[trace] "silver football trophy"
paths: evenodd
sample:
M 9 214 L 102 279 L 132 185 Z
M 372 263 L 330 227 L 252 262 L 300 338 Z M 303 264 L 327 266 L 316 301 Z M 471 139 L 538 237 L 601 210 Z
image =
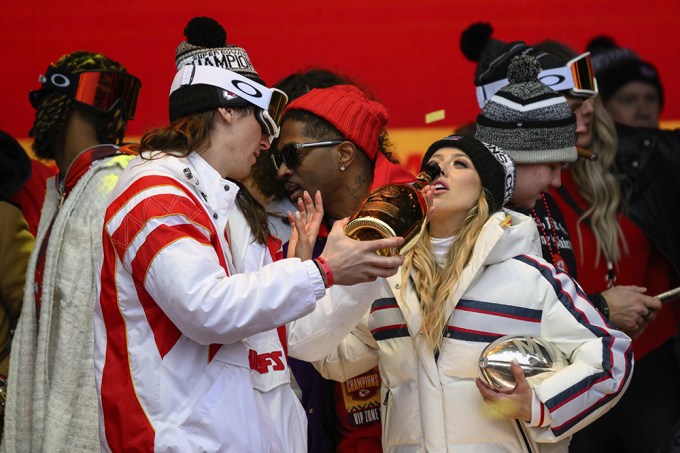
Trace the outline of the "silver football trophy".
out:
M 479 360 L 479 374 L 482 381 L 492 388 L 499 390 L 513 390 L 517 384 L 511 370 L 511 364 L 513 360 L 517 361 L 524 373 L 530 385 L 535 385 L 556 372 L 568 365 L 568 361 L 562 352 L 549 342 L 539 337 L 523 336 L 504 336 L 490 343 L 483 351 Z

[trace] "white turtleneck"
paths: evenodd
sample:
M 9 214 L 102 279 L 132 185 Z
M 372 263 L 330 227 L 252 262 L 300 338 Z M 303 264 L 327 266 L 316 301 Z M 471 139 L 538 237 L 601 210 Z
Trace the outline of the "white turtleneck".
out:
M 431 237 L 431 249 L 435 259 L 439 265 L 443 267 L 445 263 L 446 255 L 455 239 L 455 236 L 451 236 L 444 238 L 437 238 Z

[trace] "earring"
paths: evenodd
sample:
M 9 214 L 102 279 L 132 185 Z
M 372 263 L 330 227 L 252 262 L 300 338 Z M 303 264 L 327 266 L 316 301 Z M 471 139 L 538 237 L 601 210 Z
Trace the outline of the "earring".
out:
M 346 167 L 344 166 L 346 165 L 341 165 L 340 170 L 343 171 L 344 171 Z

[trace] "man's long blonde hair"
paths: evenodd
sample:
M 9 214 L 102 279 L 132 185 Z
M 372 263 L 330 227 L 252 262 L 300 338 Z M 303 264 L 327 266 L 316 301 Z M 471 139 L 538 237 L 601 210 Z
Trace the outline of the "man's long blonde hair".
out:
M 402 268 L 401 296 L 405 297 L 410 277 L 412 276 L 423 317 L 422 332 L 435 353 L 440 349 L 444 330 L 448 320 L 444 318 L 444 308 L 448 297 L 455 289 L 462 271 L 469 262 L 477 239 L 490 215 L 489 209 L 484 189 L 482 191 L 476 205 L 470 209 L 460 227 L 455 233 L 456 237 L 447 254 L 445 264 L 443 268 L 437 263 L 431 249 L 431 240 L 428 229 L 409 252 L 405 255 L 405 261 Z

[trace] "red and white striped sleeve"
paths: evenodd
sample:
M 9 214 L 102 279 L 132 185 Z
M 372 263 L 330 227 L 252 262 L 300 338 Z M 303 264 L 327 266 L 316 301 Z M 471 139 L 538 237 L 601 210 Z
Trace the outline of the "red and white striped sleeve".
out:
M 106 213 L 104 233 L 116 254 L 104 255 L 104 260 L 117 260 L 122 268 L 115 273 L 120 294 L 135 294 L 139 300 L 148 305 L 147 311 L 158 307 L 184 335 L 201 344 L 232 343 L 259 332 L 266 331 L 305 315 L 313 310 L 317 297 L 309 275 L 319 274 L 312 263 L 302 263 L 297 259 L 280 261 L 264 267 L 258 272 L 229 275 L 224 251 L 214 224 L 200 202 L 187 188 L 173 178 L 161 176 L 145 176 L 136 180 L 114 199 Z

